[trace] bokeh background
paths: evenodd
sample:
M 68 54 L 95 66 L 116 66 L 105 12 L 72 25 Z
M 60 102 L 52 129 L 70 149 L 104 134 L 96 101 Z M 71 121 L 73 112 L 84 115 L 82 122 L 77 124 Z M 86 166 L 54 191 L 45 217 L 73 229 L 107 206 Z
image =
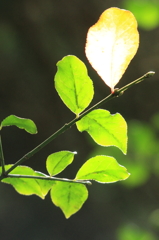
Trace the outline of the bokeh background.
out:
M 102 107 L 113 113 L 120 112 L 128 123 L 129 133 L 128 153 L 125 157 L 121 152 L 113 147 L 109 148 L 97 147 L 87 134 L 78 132 L 74 126 L 25 163 L 36 170 L 45 172 L 45 161 L 48 155 L 57 151 L 64 150 L 77 151 L 78 153 L 73 164 L 66 169 L 60 176 L 64 177 L 73 178 L 79 167 L 91 156 L 98 154 L 106 154 L 115 156 L 119 163 L 124 165 L 132 175 L 126 182 L 102 185 L 95 183 L 89 188 L 89 198 L 80 211 L 67 220 L 59 209 L 52 204 L 49 194 L 44 201 L 36 196 L 26 197 L 18 194 L 11 186 L 0 183 L 0 235 L 3 240 L 15 240 L 19 239 L 28 240 L 72 240 L 77 239 L 90 240 L 159 240 L 159 97 L 159 4 L 159 0 L 48 0 L 0 0 L 0 103 L 1 109 L 0 122 L 9 115 L 14 114 L 20 117 L 29 118 L 35 122 L 38 128 L 38 135 L 32 136 L 14 127 L 5 128 L 2 132 L 2 138 L 6 164 L 13 163 L 74 117 L 62 102 L 55 90 L 53 80 L 56 70 L 56 64 L 63 56 L 71 54 L 75 55 L 87 64 L 90 77 L 94 80 L 95 96 L 92 104 L 97 102 L 109 94 L 109 89 L 90 66 L 84 54 L 85 39 L 88 28 L 96 22 L 102 12 L 109 7 L 115 7 L 124 8 L 132 11 L 138 20 L 140 36 L 140 47 L 118 86 L 121 87 L 151 70 L 156 72 L 155 76 L 133 87 L 122 96 L 109 102 Z

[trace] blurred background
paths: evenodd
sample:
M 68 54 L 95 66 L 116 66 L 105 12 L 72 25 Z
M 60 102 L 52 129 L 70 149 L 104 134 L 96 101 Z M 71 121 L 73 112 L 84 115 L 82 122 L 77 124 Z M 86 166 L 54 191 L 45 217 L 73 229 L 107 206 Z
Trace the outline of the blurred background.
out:
M 56 63 L 66 55 L 73 54 L 80 58 L 88 66 L 89 75 L 94 82 L 95 96 L 92 105 L 105 97 L 110 93 L 109 89 L 90 66 L 85 56 L 84 49 L 87 31 L 97 20 L 102 12 L 110 7 L 124 8 L 131 11 L 136 17 L 139 25 L 140 39 L 140 48 L 117 87 L 123 86 L 151 70 L 156 72 L 155 76 L 132 88 L 124 93 L 124 95 L 109 102 L 101 107 L 109 110 L 112 114 L 117 112 L 121 113 L 128 123 L 129 142 L 128 147 L 128 153 L 125 157 L 117 148 L 107 148 L 96 146 L 87 134 L 78 132 L 75 126 L 54 141 L 26 162 L 26 164 L 38 171 L 46 172 L 45 161 L 48 155 L 54 152 L 62 150 L 77 151 L 74 162 L 59 176 L 73 179 L 78 169 L 88 158 L 97 154 L 107 154 L 115 157 L 119 163 L 125 166 L 131 174 L 129 179 L 120 183 L 102 185 L 95 183 L 89 187 L 89 197 L 81 210 L 66 221 L 61 210 L 53 205 L 49 195 L 43 200 L 35 196 L 26 197 L 18 194 L 11 186 L 1 183 L 0 188 L 0 235 L 3 240 L 15 240 L 19 239 L 28 240 L 72 240 L 77 239 L 90 240 L 159 240 L 159 98 L 158 94 L 159 80 L 159 0 L 48 0 L 0 0 L 0 103 L 1 109 L 0 122 L 9 115 L 14 114 L 20 117 L 29 118 L 35 122 L 38 128 L 38 135 L 30 135 L 25 132 L 14 127 L 5 128 L 2 132 L 2 138 L 5 158 L 7 164 L 12 164 L 25 154 L 66 123 L 73 119 L 74 115 L 70 112 L 62 102 L 55 90 L 53 80 L 56 70 Z

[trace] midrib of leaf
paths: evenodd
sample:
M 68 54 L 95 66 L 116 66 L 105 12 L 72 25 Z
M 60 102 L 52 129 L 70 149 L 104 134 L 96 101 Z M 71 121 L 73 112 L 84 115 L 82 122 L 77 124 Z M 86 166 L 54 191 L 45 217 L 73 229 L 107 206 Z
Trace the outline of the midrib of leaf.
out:
M 58 162 L 57 163 L 54 167 L 54 169 L 57 168 L 58 164 L 59 166 L 61 162 L 67 155 L 68 157 L 69 153 L 67 154 L 61 158 L 62 159 Z
M 78 98 L 77 93 L 76 83 L 76 80 L 72 66 L 71 64 L 71 74 L 74 80 L 73 82 L 74 84 L 75 100 L 76 104 L 79 110 Z
M 110 131 L 109 131 L 102 126 L 97 120 L 89 118 L 89 116 L 87 116 L 87 117 L 95 122 L 97 123 L 95 124 L 98 124 L 104 131 L 104 132 L 108 133 L 108 134 L 113 136 L 116 141 L 117 141 L 119 145 L 121 145 L 119 140 L 118 140 L 114 134 L 110 133 Z M 89 131 L 89 128 L 88 129 Z

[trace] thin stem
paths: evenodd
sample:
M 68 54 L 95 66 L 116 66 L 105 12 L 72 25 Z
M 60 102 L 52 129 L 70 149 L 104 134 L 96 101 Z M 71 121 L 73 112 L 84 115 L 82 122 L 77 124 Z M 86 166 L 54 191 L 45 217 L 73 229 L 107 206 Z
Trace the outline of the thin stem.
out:
M 0 159 L 2 170 L 2 175 L 6 174 L 5 173 L 5 162 L 3 152 L 2 143 L 1 138 L 1 134 L 0 137 Z
M 45 177 L 39 176 L 31 176 L 27 175 L 13 174 L 8 174 L 7 177 L 12 178 L 27 178 L 32 179 L 45 180 L 60 181 L 64 182 L 77 183 L 91 185 L 93 184 L 89 181 L 85 180 L 75 180 L 63 178 L 52 177 L 45 175 Z
M 125 91 L 134 85 L 139 83 L 146 79 L 147 78 L 151 77 L 156 73 L 152 71 L 150 71 L 148 72 L 141 77 L 128 84 L 121 88 L 117 90 L 120 94 L 121 93 Z
M 31 157 L 36 153 L 47 145 L 58 136 L 63 133 L 71 127 L 78 121 L 83 117 L 93 110 L 99 107 L 110 100 L 121 95 L 123 95 L 121 94 L 132 86 L 144 80 L 145 79 L 150 77 L 154 75 L 156 73 L 151 71 L 145 74 L 141 77 L 130 83 L 119 89 L 115 89 L 114 92 L 109 95 L 105 98 L 100 101 L 96 104 L 91 107 L 87 110 L 82 113 L 74 119 L 60 128 L 60 129 L 53 134 L 40 144 L 32 150 L 25 155 L 20 159 L 10 168 L 6 171 L 6 174 L 10 173 L 10 172 L 25 161 Z

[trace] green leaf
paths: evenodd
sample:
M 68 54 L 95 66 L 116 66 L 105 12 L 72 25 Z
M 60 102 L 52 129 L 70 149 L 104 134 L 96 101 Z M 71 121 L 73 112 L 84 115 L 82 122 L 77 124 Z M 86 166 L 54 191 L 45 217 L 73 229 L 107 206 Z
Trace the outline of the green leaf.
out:
M 130 148 L 132 152 L 134 151 L 138 157 L 136 158 L 141 158 L 142 155 L 145 159 L 147 157 L 152 158 L 152 154 L 156 152 L 158 153 L 158 141 L 155 145 L 156 139 L 155 132 L 151 126 L 139 121 L 131 121 L 129 125 L 129 133 L 130 145 L 131 143 Z M 145 146 L 149 146 L 147 147 L 145 149 Z
M 55 183 L 55 181 L 46 179 L 47 180 L 43 180 L 37 179 L 36 181 L 38 182 L 41 192 L 44 198 L 46 196 L 48 192 L 52 187 Z M 46 177 L 47 178 L 48 176 L 40 172 L 35 171 L 35 175 L 38 176 Z
M 149 167 L 145 166 L 146 164 L 145 165 L 142 161 L 141 163 L 139 162 L 133 162 L 132 158 L 131 160 L 130 158 L 130 162 L 129 159 L 125 159 L 129 161 L 127 161 L 127 166 L 130 172 L 131 172 L 131 176 L 129 177 L 127 181 L 123 182 L 124 185 L 130 188 L 133 188 L 138 187 L 143 185 L 147 182 L 150 177 L 150 171 L 151 171 Z M 141 159 L 140 159 L 141 161 L 143 160 Z
M 110 112 L 102 109 L 98 109 L 91 112 L 85 116 L 80 120 L 76 123 L 77 127 L 80 132 L 85 131 L 87 131 L 97 144 L 104 146 L 115 146 L 122 150 L 125 155 L 127 151 L 127 126 L 126 122 L 122 116 L 118 113 L 113 115 L 110 114 Z
M 70 55 L 65 57 L 62 60 L 57 63 L 57 66 L 58 70 L 55 76 L 55 87 L 60 97 L 64 103 L 71 111 L 77 115 L 83 111 L 90 103 L 92 100 L 94 93 L 93 84 L 87 73 L 87 69 L 84 63 L 79 59 L 75 56 Z
M 44 199 L 44 198 L 48 191 L 51 187 L 51 183 L 49 182 L 46 183 L 47 180 L 40 180 L 28 178 L 18 178 L 7 177 L 2 180 L 2 182 L 7 183 L 12 185 L 18 193 L 25 195 L 32 195 L 34 194 Z M 37 176 L 41 175 L 42 176 L 40 173 L 36 172 L 34 172 L 34 170 L 29 167 L 25 166 L 18 166 L 9 174 L 26 175 L 33 176 Z M 6 165 L 5 168 L 7 170 L 13 165 Z M 2 172 L 2 168 L 0 166 L 0 173 Z M 55 182 L 52 182 L 52 186 L 54 183 Z M 45 181 L 45 184 L 44 182 L 43 182 L 41 181 Z M 43 185 L 46 184 L 46 186 Z
M 68 218 L 75 213 L 80 210 L 80 209 L 88 197 L 88 193 L 87 189 L 85 185 L 76 183 L 60 182 L 56 182 L 55 186 L 54 184 L 51 190 L 51 198 L 54 204 L 58 207 L 60 207 L 64 214 L 66 218 Z
M 54 153 L 50 155 L 49 155 L 46 162 L 46 166 L 47 170 L 51 177 L 52 176 L 53 176 L 59 173 L 65 169 L 69 164 L 71 164 L 74 158 L 74 156 L 75 152 L 65 151 L 62 151 Z
M 131 11 L 134 15 L 140 27 L 144 29 L 145 30 L 151 30 L 159 26 L 159 2 L 155 0 L 124 0 L 122 4 L 124 8 Z
M 75 180 L 94 180 L 101 183 L 110 183 L 118 181 L 127 179 L 128 178 L 130 174 L 128 173 L 126 168 L 118 164 L 118 162 L 113 157 L 105 156 L 98 156 L 94 157 L 85 162 L 81 168 L 79 170 L 76 176 Z
M 156 240 L 159 238 L 157 237 L 150 231 L 149 230 L 140 228 L 139 226 L 132 223 L 128 223 L 124 225 L 119 226 L 121 227 L 119 229 L 118 227 L 117 234 L 117 239 L 120 240 Z
M 28 119 L 21 118 L 14 115 L 11 115 L 7 117 L 1 122 L 1 130 L 2 128 L 2 127 L 7 126 L 12 126 L 12 125 L 16 126 L 21 129 L 23 129 L 29 133 L 31 134 L 35 134 L 37 133 L 37 129 L 35 124 L 32 120 Z

